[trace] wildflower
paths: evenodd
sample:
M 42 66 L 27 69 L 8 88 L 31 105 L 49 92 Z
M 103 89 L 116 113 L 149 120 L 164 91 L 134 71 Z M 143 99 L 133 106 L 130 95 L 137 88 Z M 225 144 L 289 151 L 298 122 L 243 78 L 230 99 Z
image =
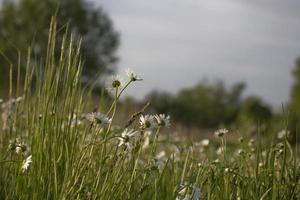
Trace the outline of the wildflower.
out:
M 214 132 L 215 136 L 220 137 L 222 137 L 229 132 L 228 131 L 227 129 L 220 129 Z
M 23 154 L 25 156 L 29 153 L 29 149 L 28 145 L 19 138 L 15 138 L 17 139 L 11 140 L 9 142 L 8 150 L 14 152 L 19 155 Z
M 220 160 L 218 159 L 214 159 L 216 160 L 212 161 L 212 164 L 219 164 L 220 162 Z
M 156 128 L 157 124 L 156 124 L 153 116 L 149 115 L 142 115 L 140 118 L 140 124 L 142 129 L 147 130 L 151 130 L 155 128 Z
M 111 86 L 113 89 L 120 88 L 123 84 L 122 85 L 123 80 L 122 80 L 121 76 L 117 75 L 113 75 L 115 76 L 112 76 Z
M 22 148 L 19 146 L 18 145 L 15 149 L 15 151 L 17 154 L 21 154 L 22 152 Z
M 237 153 L 238 155 L 242 155 L 246 153 L 245 152 L 243 149 L 238 149 Z
M 154 159 L 155 164 L 154 162 L 155 168 L 156 166 L 159 170 L 161 168 L 167 159 L 166 154 L 166 152 L 164 151 L 162 151 L 156 155 Z
M 122 133 L 121 136 L 122 137 L 117 138 L 120 140 L 119 145 L 120 146 L 125 145 L 127 149 L 131 150 L 138 136 L 138 132 L 137 131 L 125 129 Z
M 28 170 L 30 165 L 31 165 L 32 161 L 32 155 L 29 156 L 24 160 L 21 168 L 23 173 L 27 171 Z
M 11 151 L 15 151 L 16 149 L 16 140 L 14 139 L 15 140 L 11 140 L 9 141 L 8 150 Z
M 192 200 L 200 200 L 201 194 L 200 188 L 195 186 L 194 184 L 193 189 L 193 193 L 191 199 Z
M 241 137 L 237 140 L 241 143 L 243 143 L 244 139 L 245 138 Z
M 195 185 L 195 184 L 192 186 L 188 184 L 181 184 L 179 188 L 178 194 L 176 198 L 176 200 L 200 200 L 201 194 L 200 188 Z
M 279 143 L 275 145 L 277 146 L 276 147 L 279 149 L 284 149 L 284 144 L 283 143 Z
M 204 140 L 200 141 L 201 146 L 206 147 L 208 147 L 210 142 L 208 139 L 202 139 Z
M 283 148 L 282 150 L 281 148 L 278 152 L 278 156 L 283 154 L 284 152 Z
M 126 68 L 126 73 L 130 80 L 133 81 L 139 81 L 144 80 L 138 76 L 134 71 L 128 68 L 127 70 Z
M 162 126 L 168 128 L 170 127 L 170 117 L 168 114 L 167 116 L 164 114 L 159 114 L 161 115 L 156 115 L 154 116 L 156 119 L 159 126 Z
M 87 120 L 91 122 L 91 123 L 95 123 L 103 125 L 109 124 L 108 123 L 112 120 L 110 119 L 105 115 L 99 112 L 91 112 L 93 113 L 88 113 L 86 116 Z
M 224 147 L 220 147 L 216 150 L 216 154 L 219 155 L 223 154 L 224 153 L 226 149 Z
M 283 139 L 289 136 L 290 132 L 290 131 L 283 129 L 285 130 L 280 130 L 282 131 L 278 132 L 277 137 L 279 139 Z
M 73 128 L 82 124 L 82 122 L 76 114 L 70 114 L 68 117 L 68 121 L 62 123 L 62 128 L 64 128 L 70 124 L 70 127 Z
M 248 146 L 251 147 L 252 147 L 255 141 L 254 139 L 250 139 L 248 143 Z

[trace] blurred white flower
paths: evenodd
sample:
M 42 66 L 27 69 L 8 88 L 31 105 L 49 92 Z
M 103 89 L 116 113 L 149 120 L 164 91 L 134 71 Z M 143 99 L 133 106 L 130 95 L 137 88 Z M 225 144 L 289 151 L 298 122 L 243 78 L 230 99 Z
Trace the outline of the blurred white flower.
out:
M 166 152 L 164 151 L 159 152 L 157 155 L 156 155 L 154 159 L 155 163 L 155 165 L 158 169 L 162 169 L 161 168 L 167 159 L 166 154 Z
M 216 151 L 217 156 L 218 155 L 222 155 L 224 153 L 226 149 L 223 147 L 219 147 Z
M 206 147 L 208 147 L 210 142 L 208 139 L 204 139 L 200 141 L 201 146 Z
M 16 154 L 26 156 L 29 154 L 29 148 L 27 144 L 23 141 L 22 142 L 21 138 L 17 138 L 12 140 L 11 141 L 10 139 L 8 148 L 10 151 L 14 151 Z
M 191 197 L 191 200 L 200 200 L 201 196 L 201 193 L 200 188 L 195 185 L 193 187 L 193 193 Z
M 108 123 L 112 120 L 109 118 L 105 115 L 99 112 L 91 112 L 93 113 L 89 113 L 86 115 L 86 119 L 92 123 L 95 123 L 103 125 L 109 124 Z
M 238 149 L 237 151 L 237 155 L 241 155 L 245 154 L 245 151 L 242 149 Z
M 248 146 L 251 147 L 254 145 L 255 140 L 254 139 L 250 139 L 248 143 Z
M 225 129 L 220 129 L 214 132 L 215 136 L 219 137 L 223 137 L 224 135 L 228 133 L 228 130 L 224 128 Z
M 284 129 L 282 130 L 279 132 L 278 131 L 277 138 L 279 139 L 283 139 L 289 136 L 290 132 L 290 131 Z
M 284 149 L 284 144 L 280 142 L 281 143 L 276 144 L 276 147 L 279 149 Z
M 188 185 L 182 184 L 179 186 L 178 195 L 183 196 L 185 195 L 188 187 Z M 181 198 L 178 196 L 177 196 L 176 200 L 179 199 Z
M 131 150 L 136 140 L 139 136 L 137 131 L 133 130 L 130 130 L 126 129 L 122 132 L 121 137 L 117 138 L 119 139 L 119 146 L 123 146 L 124 145 L 129 150 Z
M 201 196 L 201 192 L 200 188 L 195 185 L 195 184 L 192 186 L 188 184 L 181 184 L 177 193 L 178 194 L 176 198 L 176 200 L 200 200 Z
M 152 131 L 148 131 L 150 130 L 144 132 L 144 138 L 143 147 L 141 148 L 145 149 L 149 147 L 150 143 L 150 137 L 152 133 Z
M 19 146 L 18 145 L 15 149 L 15 151 L 17 154 L 21 154 L 22 152 L 22 148 Z
M 239 137 L 238 141 L 241 143 L 243 143 L 244 139 L 243 137 Z
M 82 124 L 82 122 L 80 118 L 81 117 L 79 117 L 75 114 L 71 114 L 68 116 L 68 120 L 62 123 L 62 127 L 63 129 L 68 126 L 69 126 L 70 123 L 70 128 L 73 128 Z
M 111 77 L 111 78 L 106 80 L 105 83 L 105 87 L 107 90 L 107 91 L 112 93 L 112 95 L 115 95 L 115 92 L 117 88 L 119 92 L 122 88 L 123 88 L 125 84 L 123 78 L 119 75 L 114 75 L 112 76 Z
M 126 68 L 126 73 L 130 80 L 133 81 L 139 81 L 144 80 L 138 76 L 134 71 L 128 68 L 127 70 Z
M 153 116 L 151 115 L 141 115 L 140 118 L 140 124 L 142 129 L 147 130 L 152 130 L 157 127 L 157 125 L 155 121 Z
M 163 126 L 164 127 L 169 128 L 171 124 L 170 123 L 170 116 L 168 115 L 162 114 L 158 114 L 160 115 L 156 115 L 154 116 L 157 121 L 157 123 L 159 126 Z
M 214 159 L 216 160 L 212 161 L 212 164 L 219 164 L 220 162 L 220 160 L 218 159 Z
M 111 88 L 115 89 L 118 88 L 122 87 L 123 85 L 123 80 L 121 76 L 119 75 L 113 75 L 112 77 L 111 84 Z
M 23 173 L 27 171 L 28 170 L 30 165 L 31 165 L 32 161 L 32 155 L 29 156 L 24 160 L 21 168 Z

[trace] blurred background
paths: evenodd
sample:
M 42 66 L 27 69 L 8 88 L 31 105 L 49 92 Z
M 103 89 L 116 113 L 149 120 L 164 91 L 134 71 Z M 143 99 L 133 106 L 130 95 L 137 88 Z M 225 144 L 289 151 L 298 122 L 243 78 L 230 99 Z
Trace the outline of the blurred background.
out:
M 150 108 L 153 112 L 170 114 L 175 128 L 187 134 L 196 134 L 220 127 L 230 127 L 253 135 L 259 126 L 265 133 L 278 132 L 282 129 L 284 122 L 288 120 L 288 127 L 293 136 L 292 140 L 296 141 L 297 126 L 300 118 L 300 59 L 300 0 L 264 0 L 240 1 L 230 0 L 225 1 L 211 0 L 118 0 L 0 0 L 0 97 L 6 100 L 8 95 L 10 66 L 12 66 L 12 75 L 16 78 L 18 63 L 23 73 L 28 57 L 38 63 L 42 63 L 47 47 L 48 28 L 52 15 L 56 16 L 60 28 L 58 34 L 60 39 L 65 31 L 73 32 L 76 38 L 83 37 L 81 54 L 84 64 L 82 85 L 96 79 L 95 96 L 103 95 L 104 81 L 113 74 L 124 73 L 125 68 L 131 68 L 145 79 L 128 90 L 122 100 L 122 111 L 125 116 L 150 101 Z M 31 54 L 27 54 L 29 46 Z

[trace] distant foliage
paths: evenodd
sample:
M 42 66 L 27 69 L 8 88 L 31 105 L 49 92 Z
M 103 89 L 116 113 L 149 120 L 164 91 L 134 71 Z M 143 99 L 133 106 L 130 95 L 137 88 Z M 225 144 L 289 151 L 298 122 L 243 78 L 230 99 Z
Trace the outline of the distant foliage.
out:
M 116 51 L 119 44 L 119 37 L 113 26 L 112 22 L 106 13 L 100 7 L 96 7 L 92 4 L 88 4 L 83 0 L 22 0 L 18 1 L 4 0 L 1 5 L 0 18 L 0 51 L 2 55 L 0 57 L 0 81 L 8 82 L 9 65 L 13 64 L 15 70 L 16 68 L 18 61 L 18 52 L 22 54 L 21 64 L 24 70 L 26 63 L 28 46 L 31 45 L 32 59 L 35 60 L 36 58 L 45 60 L 47 47 L 48 29 L 51 16 L 56 15 L 58 27 L 61 29 L 57 31 L 57 39 L 61 41 L 63 33 L 67 30 L 73 33 L 76 38 L 82 37 L 82 43 L 81 56 L 85 64 L 83 70 L 82 81 L 85 82 L 98 73 L 102 74 L 114 72 L 114 65 L 117 60 Z M 59 52 L 60 47 L 56 46 L 56 52 Z
M 147 96 L 151 103 L 151 104 L 157 112 L 169 113 L 178 121 L 190 127 L 213 128 L 222 125 L 229 125 L 236 122 L 242 115 L 246 118 L 253 121 L 254 124 L 258 121 L 264 122 L 270 120 L 272 116 L 271 108 L 258 98 L 254 97 L 242 99 L 242 93 L 245 87 L 244 83 L 238 83 L 234 85 L 228 90 L 221 81 L 214 84 L 203 82 L 194 87 L 182 90 L 176 95 L 160 92 L 153 92 Z
M 240 110 L 239 118 L 240 120 L 244 120 L 244 122 L 248 121 L 248 123 L 257 124 L 262 124 L 269 123 L 271 120 L 273 115 L 269 106 L 263 102 L 260 98 L 253 96 L 249 96 L 251 97 L 248 97 L 244 100 Z

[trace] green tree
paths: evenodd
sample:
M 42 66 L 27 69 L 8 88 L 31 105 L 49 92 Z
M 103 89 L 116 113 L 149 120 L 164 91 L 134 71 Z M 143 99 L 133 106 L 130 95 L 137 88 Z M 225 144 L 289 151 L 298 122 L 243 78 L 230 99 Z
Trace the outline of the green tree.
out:
M 216 127 L 221 124 L 232 124 L 237 118 L 241 102 L 241 95 L 245 87 L 244 83 L 237 83 L 232 88 L 228 89 L 225 88 L 223 82 L 218 82 L 214 84 L 210 84 L 206 82 L 201 82 L 194 87 L 181 90 L 177 95 L 171 95 L 167 93 L 159 92 L 152 92 L 148 97 L 152 106 L 158 112 L 167 113 L 171 114 L 173 118 L 189 127 L 212 128 Z
M 66 30 L 74 32 L 75 37 L 82 37 L 82 48 L 81 53 L 84 64 L 82 81 L 85 82 L 98 73 L 105 74 L 114 72 L 114 65 L 117 60 L 116 52 L 119 42 L 119 38 L 118 34 L 114 29 L 112 22 L 106 13 L 100 7 L 96 8 L 93 4 L 90 4 L 82 0 L 21 0 L 17 1 L 3 0 L 1 5 L 0 18 L 0 51 L 2 55 L 0 58 L 0 81 L 7 83 L 8 72 L 10 64 L 17 65 L 19 51 L 22 55 L 21 65 L 24 66 L 26 62 L 27 49 L 31 45 L 33 58 L 43 59 L 42 57 L 45 53 L 47 47 L 48 29 L 52 15 L 55 15 L 60 30 L 57 34 L 58 41 L 62 36 Z
M 255 125 L 260 124 L 264 124 L 269 123 L 272 118 L 272 111 L 270 107 L 266 104 L 259 98 L 254 96 L 250 96 L 245 99 L 241 107 L 241 110 L 239 116 L 240 120 L 242 120 L 245 122 L 250 123 Z

